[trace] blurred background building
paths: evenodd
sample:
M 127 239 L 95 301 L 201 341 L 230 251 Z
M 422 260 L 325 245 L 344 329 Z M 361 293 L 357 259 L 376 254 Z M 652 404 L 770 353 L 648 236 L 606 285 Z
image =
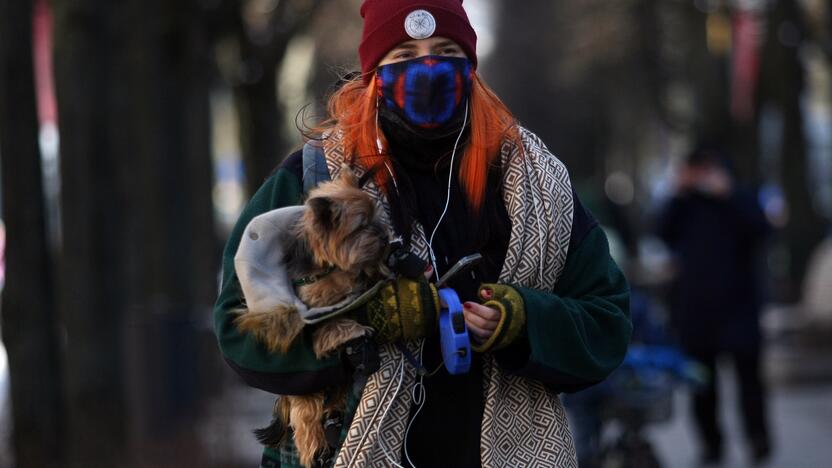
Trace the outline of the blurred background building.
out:
M 216 293 L 222 245 L 246 200 L 282 159 L 302 143 L 300 130 L 324 117 L 325 98 L 340 76 L 357 68 L 360 0 L 74 0 L 0 0 L 0 159 L 3 228 L 0 232 L 0 281 L 3 285 L 0 361 L 0 466 L 40 467 L 51 466 L 254 466 L 260 451 L 249 430 L 270 420 L 271 396 L 244 387 L 222 362 L 211 328 L 211 308 Z M 522 123 L 535 131 L 569 167 L 574 186 L 605 227 L 633 286 L 646 292 L 662 314 L 674 268 L 672 252 L 651 234 L 650 219 L 671 190 L 672 176 L 697 141 L 717 142 L 729 152 L 740 183 L 753 189 L 774 231 L 760 257 L 759 273 L 767 288 L 763 316 L 765 376 L 771 387 L 771 423 L 776 446 L 771 466 L 825 466 L 832 457 L 832 347 L 832 239 L 832 3 L 820 0 L 469 0 L 465 3 L 479 36 L 480 71 Z M 668 429 L 651 434 L 667 466 L 689 466 L 697 450 L 682 400 Z M 727 463 L 744 461 L 734 441 Z M 736 406 L 728 378 L 726 408 Z M 736 411 L 726 409 L 725 419 L 736 422 Z

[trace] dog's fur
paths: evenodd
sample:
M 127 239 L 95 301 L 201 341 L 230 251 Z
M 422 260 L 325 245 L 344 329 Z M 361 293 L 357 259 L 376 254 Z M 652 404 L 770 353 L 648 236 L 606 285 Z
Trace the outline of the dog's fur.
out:
M 378 216 L 375 204 L 368 194 L 361 190 L 354 174 L 348 167 L 344 167 L 336 180 L 323 183 L 309 192 L 306 202 L 307 209 L 295 228 L 292 243 L 288 246 L 285 261 L 290 279 L 297 279 L 320 275 L 316 281 L 296 287 L 297 296 L 309 307 L 328 306 L 339 302 L 353 292 L 365 290 L 387 273 L 384 263 L 388 245 L 386 231 Z M 312 466 L 315 455 L 327 445 L 322 422 L 327 413 L 344 409 L 343 391 L 325 405 L 323 394 L 279 397 L 275 407 L 275 421 L 270 427 L 255 432 L 260 440 L 268 445 L 277 445 L 285 432 L 285 427 L 274 426 L 285 424 L 292 428 L 301 463 L 306 466 Z M 276 310 L 264 313 L 242 312 L 234 322 L 240 330 L 252 334 L 272 352 L 286 353 L 305 326 L 296 308 L 288 304 Z M 337 317 L 318 324 L 312 334 L 314 354 L 319 358 L 326 357 L 345 343 L 370 333 L 371 329 L 350 319 Z

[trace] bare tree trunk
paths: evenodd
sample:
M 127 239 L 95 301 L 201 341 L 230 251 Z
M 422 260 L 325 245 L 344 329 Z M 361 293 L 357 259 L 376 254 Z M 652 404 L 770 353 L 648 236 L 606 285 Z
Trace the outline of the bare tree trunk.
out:
M 237 25 L 237 34 L 240 50 L 240 70 L 234 93 L 239 119 L 242 156 L 246 171 L 246 185 L 250 196 L 258 189 L 286 154 L 289 144 L 283 134 L 284 122 L 284 111 L 277 97 L 278 66 L 282 63 L 290 41 L 304 29 L 322 4 L 322 0 L 288 0 L 279 2 L 273 11 L 255 25 L 249 24 L 242 18 Z
M 582 78 L 588 63 L 581 61 L 569 48 L 578 42 L 572 34 L 581 13 L 576 1 L 533 0 L 520 2 L 503 0 L 496 3 L 498 23 L 496 33 L 499 38 L 493 57 L 482 69 L 485 77 L 519 120 L 542 138 L 553 152 L 566 163 L 574 180 L 583 182 L 589 180 L 602 183 L 603 165 L 600 157 L 607 150 L 605 136 L 609 130 L 608 108 L 601 91 Z
M 61 443 L 62 416 L 61 395 L 61 375 L 58 359 L 57 326 L 52 268 L 47 243 L 40 153 L 38 145 L 38 127 L 32 53 L 32 4 L 27 1 L 0 0 L 0 155 L 2 162 L 3 219 L 6 225 L 6 278 L 2 301 L 2 339 L 8 353 L 15 455 L 18 467 L 40 467 L 59 466 L 62 458 Z
M 482 68 L 485 77 L 521 122 L 539 135 L 547 144 L 550 150 L 565 162 L 579 191 L 591 203 L 596 202 L 599 208 L 605 199 L 604 182 L 608 173 L 623 171 L 634 178 L 646 141 L 647 128 L 654 124 L 660 111 L 664 87 L 661 55 L 667 47 L 661 27 L 662 12 L 675 7 L 651 0 L 629 0 L 618 2 L 606 2 L 602 0 L 516 1 L 503 0 L 496 3 L 502 11 L 496 14 L 498 40 L 494 54 Z
M 140 453 L 146 461 L 158 455 L 145 450 L 165 440 L 178 441 L 184 429 L 182 422 L 191 415 L 199 396 L 195 341 L 215 296 L 218 251 L 212 216 L 208 90 L 210 75 L 208 48 L 203 37 L 201 7 L 191 2 L 144 1 L 134 0 L 116 5 L 106 0 L 80 0 L 72 2 L 56 1 L 56 70 L 61 136 L 64 238 L 63 255 L 63 306 L 67 319 L 68 348 L 66 353 L 69 411 L 69 444 L 73 466 L 122 466 L 126 453 Z
M 130 246 L 123 244 L 128 192 L 123 184 L 122 162 L 133 157 L 127 129 L 130 114 L 127 102 L 127 55 L 123 54 L 124 32 L 130 28 L 127 18 L 117 16 L 114 4 L 106 1 L 81 0 L 73 2 L 55 1 L 55 39 L 54 57 L 60 129 L 62 223 L 63 241 L 61 256 L 61 308 L 66 321 L 67 343 L 65 358 L 68 415 L 66 443 L 71 466 L 116 466 L 125 446 L 125 414 L 122 331 L 126 285 L 123 264 Z
M 769 11 L 768 34 L 763 53 L 763 62 L 761 70 L 761 100 L 775 105 L 781 113 L 783 122 L 780 166 L 782 171 L 781 179 L 789 209 L 789 220 L 784 233 L 790 256 L 789 269 L 790 299 L 798 299 L 801 290 L 806 268 L 812 253 L 826 233 L 824 223 L 815 206 L 810 180 L 802 111 L 800 102 L 804 87 L 804 70 L 800 60 L 798 47 L 806 32 L 799 5 L 793 0 L 779 0 Z
M 214 231 L 211 196 L 212 176 L 208 97 L 211 71 L 201 9 L 192 2 L 171 2 L 158 0 L 129 2 L 133 28 L 126 47 L 130 58 L 131 120 L 128 126 L 135 144 L 132 157 L 124 161 L 132 215 L 127 221 L 125 241 L 131 247 L 125 257 L 128 279 L 126 287 L 127 390 L 130 421 L 130 441 L 134 453 L 146 453 L 150 445 L 177 439 L 192 429 L 182 424 L 194 411 L 199 397 L 196 346 L 200 323 L 210 316 L 210 308 L 216 293 L 216 263 L 219 253 Z
M 282 133 L 284 124 L 283 110 L 277 96 L 277 65 L 283 59 L 286 43 L 276 56 L 271 56 L 266 60 L 257 57 L 249 48 L 244 46 L 244 72 L 241 83 L 233 88 L 239 123 L 241 152 L 246 174 L 246 186 L 249 196 L 253 195 L 282 159 L 287 145 Z

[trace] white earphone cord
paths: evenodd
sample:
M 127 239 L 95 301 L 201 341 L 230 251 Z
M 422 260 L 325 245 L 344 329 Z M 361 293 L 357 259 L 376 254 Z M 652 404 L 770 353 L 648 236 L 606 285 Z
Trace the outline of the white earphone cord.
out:
M 431 234 L 428 244 L 429 251 L 437 283 L 440 278 L 435 256 L 432 246 L 433 239 L 446 214 L 449 207 L 451 192 L 451 187 L 454 169 L 454 162 L 459 143 L 466 127 L 468 118 L 468 103 L 466 102 L 464 118 L 460 132 L 455 142 L 450 163 L 448 184 L 445 205 L 438 221 Z M 420 413 L 423 408 L 426 401 L 426 389 L 424 385 L 424 374 L 421 374 L 418 381 L 412 389 L 413 402 L 419 406 L 407 426 L 403 443 L 405 457 L 410 466 L 415 468 L 415 464 L 410 457 L 408 449 L 408 437 L 413 423 Z M 423 362 L 424 343 L 421 344 L 419 357 L 420 366 Z
M 402 354 L 398 367 L 399 379 L 392 397 L 389 403 L 383 413 L 376 429 L 376 432 L 380 428 L 388 412 L 395 402 L 397 396 L 403 381 L 404 373 L 405 358 Z M 383 452 L 386 458 L 398 468 L 404 468 L 403 466 L 395 462 L 381 440 L 381 434 L 377 433 L 376 440 Z M 356 451 L 347 466 L 351 468 L 354 465 L 358 458 L 358 453 Z M 371 429 L 364 434 L 359 442 L 359 446 L 363 446 L 364 440 L 372 433 Z M 392 387 L 388 387 L 380 400 L 384 402 L 388 394 Z M 376 416 L 381 409 L 381 404 L 374 413 L 373 418 Z
M 434 237 L 446 214 L 449 207 L 451 192 L 451 188 L 454 171 L 454 161 L 458 146 L 467 124 L 468 116 L 468 102 L 466 102 L 465 109 L 464 120 L 460 131 L 455 142 L 452 153 L 450 164 L 446 199 L 443 211 L 432 232 L 428 244 L 429 252 L 437 283 L 440 278 L 440 274 L 432 244 Z
M 407 427 L 403 443 L 405 457 L 411 468 L 416 468 L 415 464 L 410 457 L 408 449 L 408 439 L 411 428 L 416 418 L 422 410 L 426 400 L 426 390 L 424 384 L 424 373 L 420 373 L 418 382 L 413 387 L 412 392 L 413 402 L 419 406 L 410 421 Z M 421 364 L 423 360 L 424 342 L 420 347 L 420 355 L 419 359 Z
M 466 102 L 463 124 L 454 144 L 450 164 L 449 174 L 445 205 L 442 213 L 427 242 L 430 256 L 437 282 L 441 278 L 432 246 L 433 239 L 447 212 L 450 200 L 455 158 L 458 146 L 468 121 L 468 113 L 469 109 L 468 102 Z M 405 457 L 410 466 L 416 468 L 410 457 L 407 448 L 407 441 L 410 430 L 415 419 L 421 411 L 426 401 L 426 391 L 423 383 L 425 375 L 420 375 L 418 381 L 412 390 L 413 399 L 418 406 L 417 410 L 407 427 L 403 441 Z M 404 374 L 404 356 L 402 356 L 399 367 L 399 379 L 391 401 L 381 416 L 380 428 L 390 409 L 394 404 L 402 383 Z M 377 440 L 386 458 L 397 468 L 404 468 L 403 466 L 395 462 L 382 441 L 379 433 Z M 376 138 L 379 154 L 381 154 L 383 148 L 378 133 L 378 110 L 376 116 Z M 384 163 L 393 180 L 396 191 L 398 188 L 390 167 Z M 420 364 L 422 360 L 424 343 L 420 348 Z M 356 459 L 354 457 L 347 466 L 352 466 Z M 419 390 L 418 399 L 415 391 Z

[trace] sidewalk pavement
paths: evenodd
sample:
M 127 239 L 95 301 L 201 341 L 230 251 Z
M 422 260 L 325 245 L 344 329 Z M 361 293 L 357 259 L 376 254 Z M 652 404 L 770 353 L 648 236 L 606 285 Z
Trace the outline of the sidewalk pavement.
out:
M 778 384 L 769 387 L 769 418 L 774 446 L 773 456 L 765 468 L 824 468 L 832 465 L 832 381 L 798 386 Z M 225 394 L 209 406 L 202 438 L 210 453 L 206 455 L 219 466 L 258 466 L 261 449 L 251 434 L 251 429 L 269 424 L 269 410 L 274 401 L 269 394 L 240 386 L 231 386 Z M 676 395 L 674 406 L 674 418 L 667 423 L 649 428 L 647 435 L 654 445 L 664 468 L 691 468 L 699 466 L 697 462 L 699 452 L 689 410 L 689 395 L 683 390 Z M 736 384 L 732 369 L 721 369 L 720 395 L 722 399 L 721 416 L 726 443 L 726 458 L 720 468 L 740 468 L 751 467 L 742 435 Z
M 271 412 L 275 399 L 274 395 L 252 388 L 240 385 L 229 385 L 223 394 L 208 403 L 203 413 L 204 419 L 200 424 L 200 441 L 205 450 L 204 459 L 210 461 L 211 466 L 222 467 L 228 466 L 251 467 L 259 466 L 263 448 L 252 433 L 254 429 L 267 426 L 271 420 Z
M 798 386 L 777 385 L 769 388 L 769 421 L 774 447 L 773 457 L 764 466 L 768 468 L 820 468 L 832 466 L 832 382 Z M 699 452 L 689 406 L 689 394 L 680 391 L 675 400 L 675 418 L 666 424 L 651 428 L 647 435 L 655 445 L 664 468 L 696 468 Z M 720 468 L 742 468 L 752 466 L 743 438 L 736 382 L 731 374 L 720 381 L 721 411 L 721 420 L 726 443 L 726 457 Z
M 824 468 L 832 465 L 832 381 L 825 380 L 799 386 L 780 384 L 770 386 L 769 417 L 774 445 L 774 455 L 765 468 Z M 225 390 L 216 397 L 206 402 L 194 427 L 198 428 L 197 438 L 202 451 L 200 460 L 204 465 L 219 468 L 253 467 L 259 464 L 262 449 L 251 433 L 252 429 L 269 424 L 274 399 L 270 394 L 244 386 L 235 376 L 227 375 L 217 381 Z M 648 428 L 647 436 L 654 444 L 664 468 L 691 468 L 697 466 L 698 449 L 688 407 L 689 395 L 682 390 L 676 395 L 673 419 L 667 423 Z M 719 383 L 722 399 L 721 418 L 727 444 L 726 461 L 719 468 L 742 468 L 751 466 L 743 443 L 736 391 L 736 383 L 729 368 Z M 8 400 L 3 397 L 0 401 L 0 467 L 11 466 L 9 414 Z M 0 373 L 0 395 L 5 386 Z M 180 456 L 189 456 L 186 451 Z

